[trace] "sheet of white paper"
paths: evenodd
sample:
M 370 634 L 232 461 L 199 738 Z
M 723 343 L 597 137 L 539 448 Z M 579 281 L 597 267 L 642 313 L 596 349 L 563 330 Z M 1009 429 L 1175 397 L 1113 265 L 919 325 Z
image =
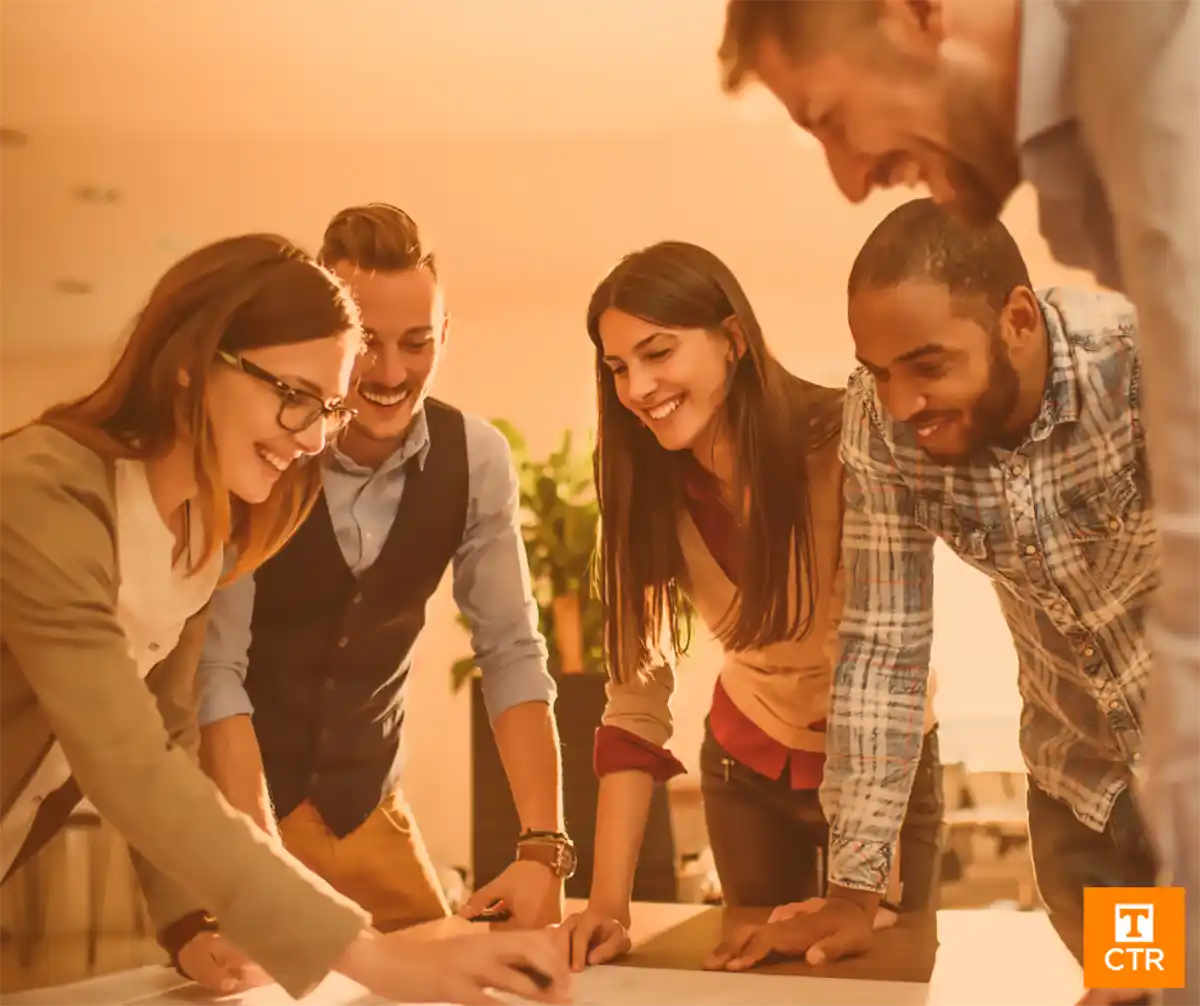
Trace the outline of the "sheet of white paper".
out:
M 802 977 L 623 967 L 593 967 L 573 978 L 573 1006 L 738 1006 L 752 1002 L 756 1006 L 795 1006 L 799 1003 L 820 1003 L 824 1006 L 924 1006 L 928 1001 L 928 986 L 919 984 L 827 979 Z M 197 996 L 195 987 L 179 992 L 153 995 L 133 1000 L 136 1006 L 175 1006 L 181 1004 L 217 1003 L 229 1006 L 285 1006 L 294 1002 L 279 986 L 271 985 L 229 997 L 209 999 Z M 401 1006 L 375 996 L 346 978 L 333 974 L 301 1002 L 331 1006 Z M 500 1002 L 514 1006 L 526 1002 L 515 997 L 499 996 Z
M 826 1006 L 924 1006 L 928 998 L 928 986 L 908 983 L 840 980 L 757 974 L 600 966 L 588 969 L 575 977 L 572 996 L 575 1006 L 738 1006 L 749 1003 L 759 1006 L 795 1006 L 799 1003 L 819 1002 Z M 525 1001 L 505 996 L 501 1002 L 517 1004 Z
M 725 972 L 660 970 L 651 968 L 590 968 L 571 982 L 575 1006 L 744 1006 L 766 1002 L 812 1006 L 930 1006 L 929 987 L 902 982 L 835 981 L 830 978 L 772 975 L 732 975 Z M 231 996 L 205 996 L 192 986 L 184 995 L 169 989 L 167 980 L 154 981 L 156 969 L 145 969 L 73 986 L 16 995 L 15 1006 L 112 1006 L 172 1006 L 209 1004 L 227 1006 L 295 1006 L 295 1000 L 278 986 L 266 986 Z M 404 1006 L 375 995 L 341 975 L 331 975 L 300 1002 L 304 1006 Z M 498 1006 L 524 1006 L 526 1000 L 498 994 Z M 0 995 L 2 1005 L 10 1000 Z

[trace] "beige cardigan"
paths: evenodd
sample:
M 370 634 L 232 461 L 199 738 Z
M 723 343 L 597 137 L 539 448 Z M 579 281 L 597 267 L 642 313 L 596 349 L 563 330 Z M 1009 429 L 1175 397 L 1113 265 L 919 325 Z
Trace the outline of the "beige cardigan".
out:
M 809 725 L 827 718 L 833 670 L 839 650 L 837 634 L 842 606 L 844 571 L 841 563 L 842 495 L 843 471 L 838 455 L 838 442 L 836 438 L 808 459 L 812 529 L 811 552 L 815 566 L 816 596 L 811 630 L 805 638 L 784 640 L 754 649 L 725 651 L 719 679 L 733 704 L 768 736 L 792 749 L 823 752 L 826 734 L 809 729 Z M 675 687 L 672 667 L 661 664 L 634 681 L 608 684 L 608 700 L 602 723 L 622 728 L 656 745 L 666 745 L 674 731 L 670 702 Z M 713 632 L 722 622 L 737 591 L 706 547 L 696 525 L 685 512 L 678 523 L 679 539 L 687 571 L 690 597 L 705 627 Z M 936 683 L 931 674 L 925 718 L 926 733 L 934 724 L 932 699 Z
M 194 760 L 198 742 L 193 693 L 194 672 L 204 632 L 205 611 L 190 620 L 175 651 L 142 681 L 128 652 L 116 613 L 118 586 L 113 464 L 49 426 L 33 425 L 0 441 L 0 769 L 0 813 L 7 813 L 56 738 L 61 743 L 81 790 L 145 860 L 138 871 L 159 928 L 201 907 L 217 916 L 227 936 L 260 964 L 294 997 L 314 988 L 370 918 L 316 877 L 225 802 Z

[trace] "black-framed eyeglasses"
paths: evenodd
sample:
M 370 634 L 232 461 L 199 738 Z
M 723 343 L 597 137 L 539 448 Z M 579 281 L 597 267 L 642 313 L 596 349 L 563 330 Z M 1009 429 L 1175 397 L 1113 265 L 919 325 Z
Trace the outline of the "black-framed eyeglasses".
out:
M 323 420 L 326 434 L 331 436 L 341 431 L 356 417 L 358 411 L 341 403 L 329 404 L 318 395 L 305 389 L 297 388 L 249 360 L 224 350 L 217 350 L 217 356 L 225 363 L 270 386 L 279 394 L 281 401 L 277 422 L 288 433 L 302 433 L 319 420 Z

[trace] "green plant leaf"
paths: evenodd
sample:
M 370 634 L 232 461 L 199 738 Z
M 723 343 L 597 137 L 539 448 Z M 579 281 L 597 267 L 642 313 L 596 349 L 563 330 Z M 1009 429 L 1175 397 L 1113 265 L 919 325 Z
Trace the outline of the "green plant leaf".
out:
M 497 418 L 491 420 L 491 424 L 497 428 L 505 437 L 514 456 L 514 461 L 519 465 L 528 458 L 528 447 L 524 436 L 507 420 Z

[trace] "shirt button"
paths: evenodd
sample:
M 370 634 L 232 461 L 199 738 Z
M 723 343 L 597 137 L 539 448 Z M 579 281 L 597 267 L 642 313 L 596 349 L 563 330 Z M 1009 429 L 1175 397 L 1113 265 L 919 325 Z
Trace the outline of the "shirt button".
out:
M 1024 553 L 1031 556 L 1037 554 L 1038 549 L 1036 545 L 1032 544 L 1027 544 L 1024 548 Z
M 1109 703 L 1109 709 L 1115 711 L 1119 711 L 1122 707 L 1122 703 L 1118 700 L 1114 700 Z
M 1018 463 L 1013 463 L 1015 464 L 1010 465 L 1010 474 L 1017 476 L 1021 474 L 1023 470 L 1022 466 Z
M 1121 529 L 1121 525 L 1120 521 L 1115 518 L 1109 520 L 1108 525 L 1109 529 L 1113 531 L 1117 531 Z
M 1095 655 L 1095 651 L 1093 647 L 1089 646 L 1085 646 L 1082 651 L 1082 655 L 1085 657 L 1090 658 Z
M 339 639 L 337 644 L 339 648 L 345 648 L 348 644 L 349 640 L 349 636 L 344 636 Z

